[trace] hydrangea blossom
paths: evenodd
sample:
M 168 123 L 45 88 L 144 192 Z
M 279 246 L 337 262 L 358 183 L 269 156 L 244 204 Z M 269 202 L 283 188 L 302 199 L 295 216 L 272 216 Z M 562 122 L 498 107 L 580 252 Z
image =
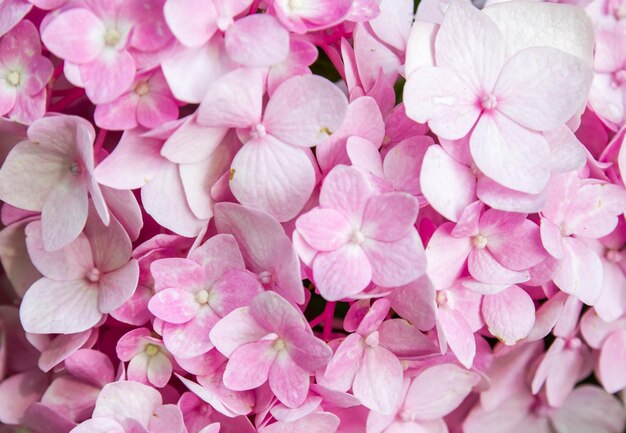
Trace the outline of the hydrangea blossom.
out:
M 73 0 L 0 0 L 0 433 L 523 433 L 622 433 L 626 425 L 626 121 L 624 113 L 625 0 Z

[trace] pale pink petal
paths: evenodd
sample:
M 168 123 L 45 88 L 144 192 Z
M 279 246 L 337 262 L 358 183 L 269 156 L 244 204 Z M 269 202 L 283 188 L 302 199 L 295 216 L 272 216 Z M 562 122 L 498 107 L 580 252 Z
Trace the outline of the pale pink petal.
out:
M 113 100 L 129 89 L 133 82 L 135 75 L 136 67 L 134 59 L 128 51 L 116 51 L 115 49 L 107 47 L 96 59 L 88 63 L 84 63 L 79 66 L 81 77 L 85 86 L 87 95 L 92 102 L 96 103 L 105 103 Z
M 180 163 L 194 163 L 202 161 L 208 158 L 216 149 L 226 136 L 228 129 L 219 127 L 214 128 L 199 125 L 195 119 L 195 116 L 190 116 L 173 132 L 165 142 L 161 150 L 161 154 L 166 158 L 173 162 Z
M 177 39 L 183 44 L 189 46 L 201 46 L 210 39 L 213 34 L 217 29 L 216 23 L 217 13 L 213 1 L 209 0 L 169 0 L 165 2 L 163 10 L 166 21 L 170 29 Z
M 109 418 L 121 422 L 128 418 L 135 419 L 143 425 L 147 425 L 155 410 L 162 405 L 162 398 L 160 393 L 152 387 L 129 381 L 122 381 L 120 382 L 114 382 L 105 386 L 98 397 L 93 415 L 94 418 L 98 417 Z
M 535 319 L 535 307 L 531 298 L 524 290 L 517 286 L 513 286 L 496 294 L 484 296 L 482 304 L 481 311 L 490 332 L 500 340 L 506 344 L 511 345 L 528 336 L 534 325 Z
M 74 8 L 59 14 L 44 27 L 41 37 L 47 48 L 56 55 L 73 63 L 82 64 L 94 60 L 101 52 L 105 45 L 105 28 L 100 19 L 89 10 L 84 8 Z
M 410 386 L 402 409 L 410 413 L 419 420 L 429 421 L 438 419 L 448 414 L 458 407 L 480 379 L 476 373 L 466 370 L 454 364 L 441 364 L 426 369 L 413 380 Z
M 114 371 L 112 361 L 104 354 L 96 350 L 82 349 L 73 353 L 70 357 L 65 360 L 64 365 L 71 374 L 76 377 L 96 384 L 102 386 L 114 380 Z
M 444 216 L 452 221 L 458 221 L 462 212 L 469 204 L 475 200 L 476 192 L 476 178 L 469 167 L 459 163 L 454 160 L 438 146 L 431 146 L 425 153 L 420 176 L 420 185 L 422 193 L 432 207 Z
M 177 119 L 179 114 L 178 107 L 174 99 L 170 96 L 163 95 L 152 90 L 150 93 L 140 98 L 138 102 L 136 116 L 137 114 L 137 121 L 143 126 L 147 128 L 155 128 L 169 121 Z
M 559 127 L 575 114 L 585 103 L 593 75 L 590 65 L 575 56 L 552 47 L 542 46 L 522 50 L 515 54 L 504 66 L 493 92 L 498 100 L 497 109 L 517 123 L 533 130 L 546 131 Z M 522 67 L 524 72 L 520 73 Z
M 237 308 L 245 306 L 249 304 L 250 300 L 262 291 L 262 286 L 257 277 L 248 271 L 238 270 L 233 270 L 223 275 L 215 284 L 211 289 L 210 300 L 210 307 L 220 316 L 224 316 Z
M 359 224 L 361 220 L 364 209 L 368 199 L 374 195 L 374 190 L 367 181 L 364 175 L 356 169 L 343 166 L 336 166 L 326 177 L 322 186 L 319 199 L 321 208 L 332 208 L 337 210 L 344 214 L 351 222 Z
M 248 307 L 244 307 L 235 310 L 219 321 L 210 332 L 210 340 L 221 353 L 228 357 L 240 346 L 257 341 L 267 334 L 267 330 L 263 329 L 251 316 Z
M 353 393 L 361 402 L 365 406 L 371 409 L 384 414 L 392 414 L 396 409 L 401 392 L 403 380 L 403 372 L 402 367 L 398 358 L 386 349 L 380 346 L 366 348 L 361 365 L 356 374 L 353 386 Z
M 94 261 L 94 266 L 104 273 L 112 272 L 127 264 L 131 257 L 132 245 L 126 232 L 119 222 L 114 218 L 111 219 L 110 223 L 107 227 L 94 212 L 91 212 L 87 221 L 84 232 L 90 243 Z
M 446 289 L 451 286 L 460 274 L 466 262 L 468 256 L 473 247 L 470 238 L 463 237 L 461 238 L 453 237 L 451 233 L 455 226 L 451 223 L 443 223 L 435 232 L 431 238 L 425 250 L 427 265 L 427 273 L 436 289 Z
M 250 314 L 258 324 L 262 326 L 268 331 L 282 334 L 294 328 L 301 329 L 307 325 L 300 311 L 282 297 L 275 292 L 267 291 L 256 296 L 252 301 L 250 307 Z
M 446 139 L 459 139 L 468 134 L 481 114 L 475 96 L 468 87 L 453 71 L 444 68 L 428 67 L 422 67 L 414 71 L 408 78 L 403 92 L 407 116 L 419 123 L 427 123 L 434 133 Z
M 548 256 L 542 245 L 540 231 L 539 227 L 530 220 L 523 220 L 522 224 L 510 232 L 497 236 L 493 236 L 489 238 L 487 247 L 497 261 L 509 269 L 516 270 L 523 270 L 528 269 L 538 264 Z
M 130 92 L 123 95 L 111 102 L 97 105 L 94 114 L 94 121 L 99 127 L 111 130 L 117 130 L 132 129 L 137 126 L 137 105 L 139 101 L 139 97 L 134 92 Z
M 329 301 L 339 300 L 360 292 L 369 284 L 372 278 L 372 269 L 369 259 L 361 248 L 357 245 L 351 243 L 331 252 L 323 252 L 318 254 L 314 260 L 312 268 L 316 286 L 322 296 Z
M 190 208 L 185 196 L 184 189 L 179 171 L 178 166 L 172 163 L 166 162 L 155 175 L 155 178 L 142 188 L 141 195 L 145 211 L 153 217 L 156 222 L 180 235 L 190 237 L 197 236 L 201 229 L 205 227 L 207 221 L 196 217 Z
M 173 404 L 168 404 L 157 408 L 149 424 L 150 433 L 187 433 L 184 420 L 183 415 L 179 407 Z M 219 432 L 219 428 L 218 430 L 215 432 Z
M 350 389 L 364 353 L 365 345 L 363 337 L 355 333 L 349 335 L 342 341 L 325 370 L 324 377 L 329 386 L 339 391 L 346 392 Z
M 349 240 L 352 233 L 352 228 L 349 223 L 343 215 L 334 209 L 315 208 L 301 216 L 296 221 L 296 227 L 299 233 L 309 245 L 319 251 L 332 251 L 337 249 L 346 244 Z
M 254 139 L 246 143 L 237 154 L 232 162 L 230 184 L 231 190 L 238 201 L 245 205 L 258 208 L 272 215 L 280 221 L 286 221 L 293 218 L 304 206 L 312 194 L 315 182 L 315 172 L 310 159 L 303 150 L 287 145 L 267 135 L 263 138 Z
M 42 211 L 42 233 L 44 248 L 49 251 L 57 250 L 66 245 L 77 237 L 83 230 L 87 216 L 88 208 L 87 185 L 82 179 L 75 178 L 69 173 L 51 192 L 43 206 Z
M 487 176 L 506 187 L 526 193 L 538 193 L 546 186 L 550 175 L 550 163 L 549 146 L 543 135 L 525 128 L 514 122 L 505 116 L 496 112 L 483 115 L 478 122 L 471 136 L 470 143 L 471 154 L 478 168 Z
M 123 305 L 127 300 L 131 298 L 137 286 L 139 275 L 139 269 L 138 262 L 133 259 L 120 268 L 102 275 L 99 282 L 98 303 L 99 310 L 103 313 L 109 313 Z
M 453 1 L 447 9 L 440 27 L 437 33 L 435 45 L 436 66 L 450 68 L 463 78 L 474 92 L 483 90 L 490 91 L 495 84 L 505 59 L 505 42 L 496 24 L 485 14 L 481 12 L 470 3 L 461 1 Z
M 626 422 L 626 415 L 623 406 L 619 400 L 597 387 L 590 385 L 583 385 L 572 392 L 564 402 L 561 408 L 556 411 L 551 417 L 552 424 L 558 433 L 586 433 L 592 431 L 599 433 L 610 433 L 620 431 Z
M 626 388 L 626 366 L 622 361 L 626 356 L 626 330 L 620 330 L 610 334 L 603 343 L 601 349 L 597 367 L 600 380 L 607 392 L 614 393 Z
M 337 86 L 325 78 L 314 75 L 292 77 L 276 89 L 267 105 L 264 117 L 264 123 L 268 132 L 280 140 L 293 146 L 308 147 L 317 145 L 327 140 L 330 135 L 338 131 L 346 115 L 348 106 L 347 98 Z
M 381 346 L 386 348 L 399 357 L 421 356 L 439 353 L 439 350 L 434 341 L 424 334 L 419 331 L 407 321 L 403 319 L 391 319 L 383 322 L 378 330 Z
M 83 278 L 86 272 L 93 267 L 93 259 L 89 241 L 84 235 L 81 235 L 69 244 L 63 248 L 53 252 L 45 251 L 41 231 L 41 223 L 38 221 L 33 221 L 25 228 L 26 244 L 30 259 L 35 267 L 42 273 L 48 277 L 55 280 L 77 280 Z
M 172 364 L 168 357 L 164 353 L 159 353 L 153 356 L 152 356 L 148 364 L 147 373 L 148 381 L 153 385 L 159 388 L 164 387 L 168 382 L 172 373 Z
M 602 286 L 602 264 L 600 259 L 594 251 L 580 239 L 570 237 L 563 240 L 564 250 L 564 258 L 560 261 L 553 277 L 553 281 L 560 289 L 567 293 L 575 296 L 583 302 L 589 305 L 593 305 L 600 297 Z
M 362 244 L 363 249 L 370 263 L 372 271 L 372 281 L 376 284 L 385 287 L 396 287 L 410 282 L 420 277 L 426 270 L 426 259 L 423 246 L 417 230 L 410 228 L 408 234 L 394 242 L 384 242 L 368 239 Z
M 161 168 L 169 163 L 160 155 L 161 141 L 156 139 L 141 137 L 137 131 L 127 131 L 123 135 L 113 152 L 98 165 L 94 172 L 96 180 L 101 184 L 117 189 L 135 189 L 143 186 L 152 180 Z
M 448 345 L 461 364 L 467 368 L 471 368 L 476 352 L 476 343 L 471 328 L 461 313 L 458 311 L 447 308 L 440 308 L 438 316 L 438 331 L 443 331 Z
M 148 307 L 151 313 L 160 319 L 173 324 L 185 323 L 195 317 L 200 307 L 200 303 L 196 302 L 195 295 L 188 291 L 175 288 L 167 288 L 156 293 L 150 300 Z
M 76 351 L 88 344 L 92 334 L 91 330 L 81 332 L 72 334 L 61 334 L 53 338 L 45 347 L 42 351 L 37 364 L 41 370 L 47 372 L 51 370 L 63 361 L 68 361 L 68 356 L 75 354 Z M 101 371 L 102 374 L 107 374 L 107 371 Z M 77 378 L 81 375 L 77 373 Z M 94 378 L 92 381 L 98 380 Z
M 486 248 L 479 248 L 475 247 L 471 251 L 468 258 L 468 269 L 471 276 L 481 282 L 495 284 L 514 284 L 528 281 L 530 277 L 527 271 L 513 271 L 501 265 Z
M 276 398 L 282 403 L 291 408 L 296 408 L 302 405 L 308 393 L 310 384 L 309 373 L 294 362 L 287 352 L 283 351 L 278 354 L 273 363 L 269 372 L 269 385 Z
M 208 306 L 203 306 L 195 317 L 183 324 L 179 325 L 170 325 L 169 323 L 164 325 L 163 336 L 164 344 L 173 354 L 182 358 L 188 358 L 200 355 L 209 351 L 213 346 L 210 339 L 209 332 L 221 318 Z
M 416 221 L 419 207 L 417 200 L 412 196 L 406 193 L 395 192 L 391 192 L 372 197 L 367 202 L 364 210 L 362 224 L 360 230 L 364 236 L 378 241 L 389 242 L 396 241 L 407 235 L 409 231 Z
M 253 14 L 238 20 L 228 28 L 225 34 L 225 45 L 227 53 L 235 62 L 247 66 L 270 66 L 281 63 L 287 58 L 289 51 L 289 33 L 279 22 L 276 18 L 268 14 Z
M 334 414 L 327 412 L 314 412 L 292 422 L 279 422 L 269 425 L 261 430 L 262 433 L 289 433 L 293 432 L 312 433 L 335 433 L 340 423 L 340 419 Z
M 435 289 L 427 276 L 424 276 L 403 286 L 397 287 L 389 296 L 393 310 L 400 316 L 408 320 L 418 329 L 422 331 L 430 331 L 435 325 L 435 316 L 436 312 L 435 297 Z
M 30 287 L 21 303 L 20 318 L 26 332 L 35 333 L 74 333 L 86 330 L 96 325 L 102 319 L 102 314 L 98 308 L 97 301 L 98 293 L 97 286 L 89 284 L 82 280 L 68 281 L 56 281 L 45 278 L 41 278 Z
M 352 165 L 362 168 L 381 178 L 384 178 L 383 167 L 380 154 L 376 146 L 370 141 L 364 138 L 357 136 L 353 136 L 348 138 L 346 145 L 346 150 Z
M 262 100 L 266 71 L 261 68 L 241 68 L 222 76 L 213 83 L 198 109 L 197 122 L 202 125 L 217 127 L 236 127 L 241 128 L 252 127 L 261 121 Z
M 263 340 L 254 343 L 250 343 L 240 347 L 231 354 L 224 375 L 224 384 L 230 389 L 237 391 L 247 390 L 257 388 L 267 381 L 273 363 L 274 363 L 277 353 L 273 346 L 275 341 L 267 340 Z
M 563 259 L 565 254 L 564 240 L 560 228 L 546 218 L 541 218 L 540 229 L 541 240 L 544 247 L 551 256 L 559 260 Z

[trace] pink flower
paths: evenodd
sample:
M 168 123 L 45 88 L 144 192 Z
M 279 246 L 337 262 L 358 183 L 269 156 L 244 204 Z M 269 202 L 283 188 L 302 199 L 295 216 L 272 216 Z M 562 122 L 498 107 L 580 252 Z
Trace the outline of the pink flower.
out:
M 543 245 L 550 255 L 559 261 L 553 276 L 554 283 L 562 290 L 577 297 L 585 303 L 592 305 L 599 300 L 602 289 L 603 277 L 602 261 L 596 252 L 585 242 L 585 238 L 596 239 L 607 235 L 617 226 L 618 216 L 626 211 L 626 190 L 620 186 L 593 181 L 583 181 L 574 172 L 559 177 L 552 182 L 547 192 L 548 202 L 542 211 L 541 228 L 541 238 Z
M 546 186 L 550 173 L 550 148 L 542 132 L 560 127 L 583 106 L 593 74 L 588 64 L 578 57 L 550 46 L 533 46 L 513 52 L 506 44 L 501 31 L 487 13 L 479 11 L 464 1 L 456 0 L 449 6 L 435 40 L 435 66 L 418 67 L 409 77 L 404 93 L 408 117 L 423 123 L 427 121 L 432 131 L 446 139 L 458 139 L 470 134 L 470 150 L 475 163 L 484 174 L 506 187 L 523 192 L 538 193 Z M 470 44 L 471 48 L 460 52 L 458 48 Z
M 92 212 L 87 223 L 84 233 L 62 249 L 48 253 L 44 248 L 42 237 L 42 222 L 33 222 L 26 228 L 27 244 L 30 257 L 37 268 L 44 276 L 33 284 L 25 294 L 20 310 L 20 317 L 26 331 L 32 333 L 72 333 L 84 331 L 98 324 L 104 316 L 119 307 L 131 297 L 137 285 L 139 270 L 137 261 L 131 258 L 131 244 L 128 236 L 117 220 L 112 219 L 109 227 L 105 227 Z
M 133 432 L 161 433 L 159 432 L 183 433 L 185 429 L 183 418 L 179 408 L 171 404 L 164 404 L 161 395 L 155 389 L 136 382 L 115 382 L 105 386 L 98 397 L 92 418 L 82 423 L 71 431 L 71 433 L 92 433 L 96 431 L 109 431 L 129 433 Z
M 136 65 L 131 49 L 148 51 L 160 48 L 171 38 L 171 34 L 162 30 L 156 31 L 158 21 L 163 22 L 162 7 L 164 0 L 152 0 L 148 2 L 134 0 L 128 1 L 112 0 L 114 1 L 96 0 L 66 9 L 46 23 L 42 32 L 42 41 L 54 54 L 78 67 L 80 79 L 83 84 L 90 99 L 98 104 L 112 101 L 124 93 L 131 85 L 135 77 Z
M 265 292 L 256 296 L 249 307 L 245 307 L 235 310 L 218 322 L 210 333 L 211 340 L 217 349 L 229 358 L 224 375 L 224 384 L 229 388 L 235 390 L 245 390 L 257 388 L 267 382 L 279 401 L 292 408 L 298 407 L 305 399 L 309 389 L 311 373 L 326 366 L 332 354 L 330 348 L 321 340 L 315 337 L 301 313 L 276 293 Z
M 326 176 L 320 192 L 320 206 L 299 217 L 296 223 L 297 232 L 316 253 L 311 264 L 316 285 L 322 296 L 329 300 L 337 300 L 352 296 L 364 290 L 370 282 L 385 287 L 393 287 L 408 283 L 422 275 L 425 266 L 422 243 L 413 225 L 417 217 L 418 209 L 417 200 L 409 194 L 396 192 L 378 194 L 368 183 L 366 177 L 353 167 L 337 166 Z
M 322 384 L 336 390 L 346 392 L 351 388 L 354 395 L 365 406 L 372 410 L 385 414 L 391 414 L 395 410 L 402 390 L 403 376 L 403 369 L 402 365 L 396 356 L 386 348 L 380 345 L 380 336 L 378 330 L 390 309 L 390 301 L 381 298 L 374 303 L 358 325 L 355 332 L 346 337 L 337 348 L 330 362 L 327 366 Z
M 49 59 L 41 55 L 41 45 L 36 27 L 29 21 L 22 21 L 0 39 L 0 91 L 0 115 L 5 115 L 11 119 L 19 122 L 28 124 L 44 116 L 46 109 L 46 92 L 45 87 L 53 72 L 53 66 Z
M 422 431 L 426 433 L 434 433 L 448 430 L 443 417 L 456 409 L 479 381 L 479 376 L 475 373 L 466 370 L 453 364 L 441 364 L 424 369 L 421 373 L 412 380 L 406 379 L 403 384 L 401 399 L 392 414 L 382 414 L 371 410 L 367 420 L 367 433 L 387 433 L 417 431 Z
M 245 269 L 244 262 L 235 239 L 230 235 L 222 234 L 213 237 L 190 253 L 187 259 L 169 258 L 157 260 L 151 264 L 151 271 L 155 281 L 156 294 L 150 301 L 148 307 L 153 314 L 163 321 L 163 337 L 166 347 L 176 356 L 183 358 L 193 357 L 205 353 L 213 347 L 209 338 L 209 332 L 220 319 L 237 308 L 249 305 L 250 300 L 263 289 L 257 279 Z
M 132 129 L 140 125 L 146 128 L 154 128 L 178 117 L 178 107 L 161 71 L 157 70 L 153 72 L 141 74 L 137 76 L 129 91 L 121 95 L 115 101 L 97 105 L 94 115 L 95 122 L 99 127 L 111 130 L 119 130 Z
M 93 144 L 95 133 L 91 124 L 80 117 L 63 115 L 38 119 L 28 129 L 28 139 L 21 142 L 12 149 L 0 171 L 0 199 L 22 209 L 41 212 L 42 235 L 45 249 L 49 251 L 58 250 L 77 238 L 84 228 L 88 213 L 89 195 L 99 215 L 105 224 L 109 224 L 109 213 L 100 188 L 93 176 L 94 161 Z M 26 167 L 36 168 L 38 172 L 37 178 L 34 182 L 31 173 Z M 18 184 L 23 185 L 19 190 L 14 187 Z
M 347 107 L 347 101 L 342 92 L 330 82 L 317 76 L 298 76 L 285 81 L 274 91 L 263 113 L 263 95 L 265 87 L 266 73 L 261 68 L 236 69 L 216 81 L 199 107 L 198 122 L 202 125 L 238 128 L 244 144 L 233 160 L 231 167 L 230 187 L 237 200 L 244 205 L 258 208 L 272 215 L 280 221 L 286 221 L 296 216 L 311 196 L 315 183 L 315 170 L 306 148 L 322 143 L 341 126 Z
M 124 362 L 129 362 L 127 374 L 128 380 L 134 381 L 157 387 L 162 388 L 169 382 L 173 368 L 170 354 L 164 346 L 161 340 L 152 336 L 150 331 L 146 328 L 137 328 L 127 333 L 119 339 L 116 349 L 117 357 Z

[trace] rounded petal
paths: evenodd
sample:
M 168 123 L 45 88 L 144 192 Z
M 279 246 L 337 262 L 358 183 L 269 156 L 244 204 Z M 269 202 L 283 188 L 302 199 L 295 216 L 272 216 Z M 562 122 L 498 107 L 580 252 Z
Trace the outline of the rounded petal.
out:
M 397 408 L 397 404 L 401 396 L 403 380 L 403 372 L 402 367 L 398 358 L 386 349 L 380 346 L 366 348 L 361 365 L 356 374 L 353 386 L 353 393 L 361 402 L 365 406 L 371 409 L 384 414 L 392 414 Z
M 192 292 L 175 288 L 167 288 L 156 293 L 150 300 L 148 307 L 150 311 L 158 318 L 168 323 L 177 324 L 185 323 L 194 318 L 198 312 L 200 305 L 196 300 Z
M 315 182 L 315 172 L 310 159 L 304 151 L 285 144 L 269 136 L 264 138 L 254 139 L 246 143 L 236 155 L 231 166 L 230 186 L 234 196 L 244 205 L 258 208 L 270 214 L 280 221 L 286 221 L 292 219 L 304 206 L 312 194 Z
M 257 388 L 266 382 L 277 353 L 273 347 L 274 341 L 264 340 L 244 345 L 234 351 L 231 355 L 226 368 L 223 379 L 226 387 L 235 391 L 242 391 Z
M 366 255 L 362 249 L 357 245 L 351 243 L 331 252 L 323 252 L 318 254 L 314 260 L 312 268 L 316 286 L 322 296 L 329 301 L 336 301 L 356 294 L 365 289 L 372 279 L 372 268 Z
M 234 24 L 229 27 L 225 33 L 225 44 L 226 50 L 231 59 L 240 64 L 248 66 L 271 66 L 283 62 L 289 54 L 289 33 L 279 22 L 276 18 L 268 14 L 253 14 L 237 20 Z
M 315 208 L 301 216 L 296 221 L 296 227 L 299 233 L 310 246 L 320 251 L 332 251 L 339 248 L 348 242 L 351 232 L 351 226 L 344 216 L 336 210 L 332 209 Z
M 535 321 L 535 307 L 533 302 L 529 295 L 521 288 L 514 285 L 496 294 L 484 296 L 481 309 L 483 317 L 491 333 L 506 344 L 511 345 L 528 336 L 534 325 Z
M 89 10 L 84 8 L 74 8 L 59 14 L 46 25 L 41 36 L 44 43 L 49 50 L 59 57 L 73 63 L 82 64 L 94 60 L 102 51 L 105 45 L 105 27 L 97 16 Z
M 327 140 L 330 135 L 338 131 L 346 115 L 348 106 L 347 98 L 337 86 L 325 78 L 315 75 L 295 76 L 286 81 L 276 89 L 267 105 L 264 117 L 264 123 L 268 132 L 280 140 L 293 146 L 308 147 L 317 145 Z

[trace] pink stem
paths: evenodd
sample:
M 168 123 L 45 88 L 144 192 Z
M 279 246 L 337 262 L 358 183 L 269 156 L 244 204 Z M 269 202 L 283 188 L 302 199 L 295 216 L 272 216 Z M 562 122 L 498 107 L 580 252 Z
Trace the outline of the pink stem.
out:
M 336 302 L 329 302 L 326 306 L 323 314 L 324 316 L 324 320 L 323 337 L 325 340 L 329 340 L 332 334 L 332 325 L 336 304 Z
M 99 152 L 103 145 L 108 131 L 105 129 L 100 129 L 98 132 L 94 145 L 94 154 L 96 154 Z
M 71 92 L 70 92 L 59 101 L 50 106 L 49 111 L 54 111 L 59 112 L 79 99 L 83 97 L 85 93 L 84 89 L 80 88 L 76 88 Z

